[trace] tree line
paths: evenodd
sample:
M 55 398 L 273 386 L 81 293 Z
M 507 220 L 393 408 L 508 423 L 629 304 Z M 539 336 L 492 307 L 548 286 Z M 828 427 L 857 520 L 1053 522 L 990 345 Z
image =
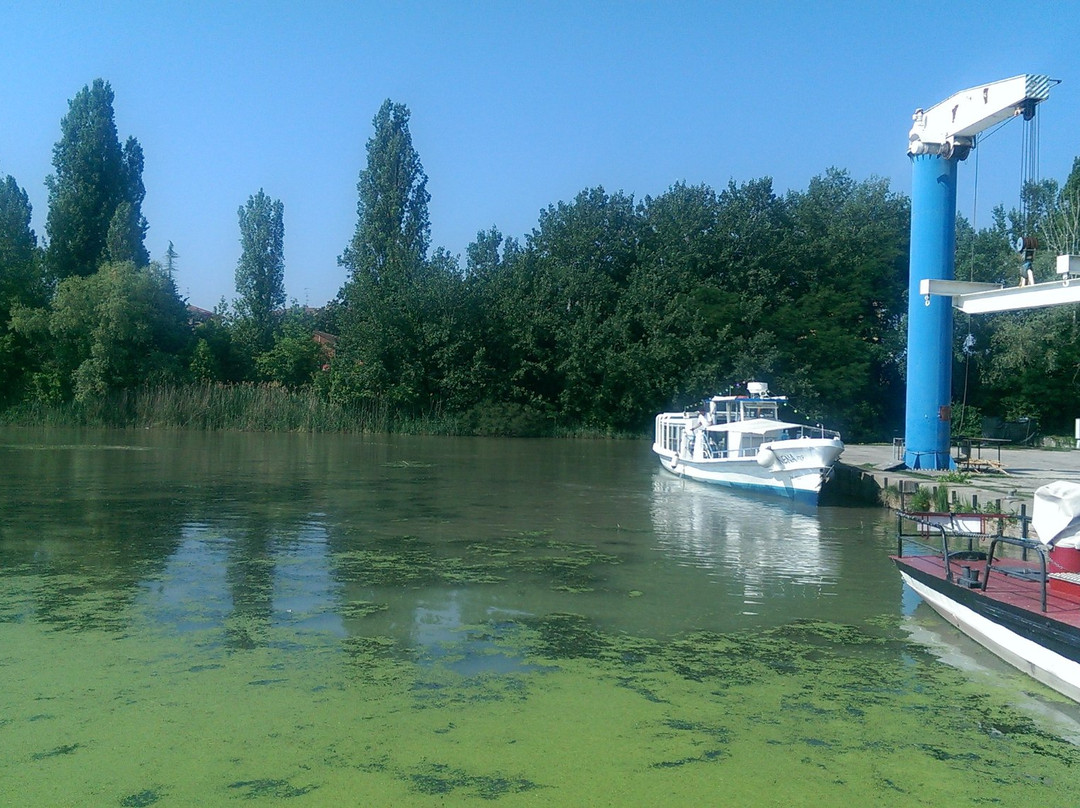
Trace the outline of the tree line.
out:
M 194 318 L 174 285 L 177 254 L 171 242 L 163 262 L 149 260 L 145 245 L 143 153 L 135 137 L 119 144 L 109 83 L 97 79 L 71 99 L 53 154 L 45 238 L 37 242 L 26 192 L 8 175 L 0 186 L 0 407 L 76 406 L 142 387 L 268 385 L 353 414 L 380 412 L 394 424 L 439 417 L 456 432 L 479 434 L 638 433 L 647 429 L 654 413 L 761 379 L 790 398 L 802 419 L 826 423 L 854 441 L 885 440 L 902 433 L 910 202 L 881 179 L 855 180 L 842 170 L 828 169 L 802 190 L 777 194 L 767 177 L 716 189 L 679 183 L 654 198 L 591 188 L 541 211 L 535 228 L 519 240 L 492 227 L 479 231 L 462 259 L 430 244 L 427 178 L 411 139 L 408 108 L 387 99 L 374 117 L 365 166 L 359 171 L 356 231 L 338 259 L 344 278 L 339 295 L 318 311 L 287 304 L 284 288 L 284 204 L 258 189 L 237 211 L 242 255 L 235 270 L 236 298 L 209 317 Z M 979 414 L 1040 419 L 1049 429 L 1071 424 L 1080 346 L 1074 306 L 1030 315 L 994 315 L 972 325 L 957 317 L 957 411 L 972 421 Z M 1079 253 L 1080 160 L 1062 187 L 1049 180 L 1025 188 L 1023 212 L 995 209 L 991 227 L 976 230 L 959 217 L 957 276 L 979 280 L 1015 274 L 1019 263 L 1010 245 L 1020 234 L 1037 233 L 1050 247 Z M 1035 269 L 1053 275 L 1043 255 Z

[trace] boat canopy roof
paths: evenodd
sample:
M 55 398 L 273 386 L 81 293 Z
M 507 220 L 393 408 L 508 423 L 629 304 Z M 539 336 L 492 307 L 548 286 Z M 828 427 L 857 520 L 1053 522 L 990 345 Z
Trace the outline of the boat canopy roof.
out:
M 1040 487 L 1035 491 L 1032 524 L 1039 538 L 1044 544 L 1067 548 L 1080 548 L 1080 484 L 1059 480 Z
M 750 402 L 757 401 L 785 403 L 788 401 L 788 396 L 753 395 L 714 395 L 709 400 L 716 402 Z
M 706 430 L 710 432 L 736 432 L 756 434 L 766 434 L 787 429 L 801 429 L 803 425 L 799 424 L 779 421 L 771 419 L 755 418 L 708 426 Z

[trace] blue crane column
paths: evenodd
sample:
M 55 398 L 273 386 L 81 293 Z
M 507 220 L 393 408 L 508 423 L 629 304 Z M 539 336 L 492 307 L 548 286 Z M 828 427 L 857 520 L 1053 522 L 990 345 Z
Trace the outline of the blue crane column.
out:
M 954 265 L 957 158 L 931 154 L 912 155 L 913 170 L 910 247 L 905 450 L 904 462 L 908 468 L 942 470 L 954 467 L 950 452 L 952 350 L 952 311 L 950 298 L 935 295 L 927 302 L 919 290 L 920 279 L 954 280 Z

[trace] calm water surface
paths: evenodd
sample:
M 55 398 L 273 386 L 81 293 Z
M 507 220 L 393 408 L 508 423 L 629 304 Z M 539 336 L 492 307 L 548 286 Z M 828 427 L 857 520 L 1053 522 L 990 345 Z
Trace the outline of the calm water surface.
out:
M 1075 805 L 1080 782 L 1080 710 L 967 643 L 903 588 L 886 555 L 894 545 L 892 518 L 879 509 L 834 505 L 812 510 L 720 491 L 660 473 L 644 442 L 560 441 L 12 430 L 0 430 L 0 799 L 3 805 L 664 805 Z

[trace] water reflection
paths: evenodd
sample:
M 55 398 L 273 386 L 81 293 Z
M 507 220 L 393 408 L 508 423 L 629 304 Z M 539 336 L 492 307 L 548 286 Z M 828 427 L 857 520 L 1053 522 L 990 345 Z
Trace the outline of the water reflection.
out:
M 156 470 L 145 465 L 149 454 L 138 448 L 99 442 L 88 445 L 36 443 L 0 446 L 0 465 L 8 471 L 0 477 L 0 574 L 31 588 L 14 608 L 59 630 L 103 629 L 122 632 L 129 608 L 142 580 L 157 573 L 180 544 L 179 526 L 185 517 L 185 504 L 171 498 L 154 496 Z M 123 470 L 133 464 L 147 469 L 141 485 L 130 486 Z M 124 479 L 124 487 L 116 486 L 116 479 Z
M 927 605 L 920 601 L 914 610 L 905 613 L 901 626 L 918 646 L 926 649 L 943 663 L 965 672 L 969 678 L 984 688 L 1005 691 L 1010 699 L 1023 706 L 1025 711 L 1039 715 L 1053 726 L 1055 733 L 1080 747 L 1080 705 L 1055 698 L 1044 698 L 1034 693 L 1030 679 L 1023 673 L 989 652 L 943 619 Z
M 823 541 L 821 524 L 816 510 L 802 508 L 797 504 L 740 493 L 677 478 L 657 470 L 652 481 L 652 519 L 658 545 L 671 557 L 680 563 L 704 568 L 714 577 L 741 587 L 745 609 L 750 613 L 760 609 L 765 599 L 774 596 L 786 586 L 828 588 L 836 584 L 840 567 L 840 556 L 837 546 Z
M 415 606 L 412 615 L 411 642 L 424 666 L 437 664 L 459 675 L 466 676 L 517 673 L 539 670 L 539 666 L 527 664 L 520 653 L 511 653 L 502 638 L 502 631 L 512 631 L 516 621 L 530 617 L 527 613 L 490 606 L 482 606 L 464 590 L 453 589 L 440 593 L 430 593 Z M 483 631 L 477 630 L 478 625 L 486 627 Z
M 847 603 L 854 614 L 866 611 L 848 593 L 874 598 L 876 577 L 860 591 L 861 574 L 838 587 L 841 563 L 855 551 L 838 540 L 845 530 L 866 533 L 848 517 L 680 480 L 657 470 L 645 444 L 609 442 L 219 435 L 124 432 L 78 440 L 4 442 L 11 464 L 28 470 L 21 477 L 0 480 L 8 506 L 0 523 L 0 561 L 8 572 L 28 565 L 39 576 L 32 609 L 74 629 L 95 620 L 120 627 L 135 615 L 177 632 L 218 631 L 221 644 L 237 650 L 268 646 L 277 628 L 337 636 L 380 636 L 428 657 L 463 637 L 463 627 L 496 623 L 506 615 L 585 614 L 601 628 L 664 637 L 694 629 L 727 630 L 753 625 L 755 620 L 777 624 L 808 607 L 834 617 Z M 883 555 L 881 575 L 896 580 Z M 474 644 L 478 656 L 491 650 Z
M 257 521 L 253 525 L 240 520 L 226 520 L 216 523 L 191 523 L 181 526 L 182 543 L 154 577 L 140 582 L 141 593 L 134 606 L 152 622 L 179 632 L 222 631 L 226 647 L 244 649 L 268 645 L 271 630 L 286 627 L 296 630 L 342 636 L 345 632 L 341 615 L 336 611 L 338 588 L 330 575 L 325 526 L 308 522 L 284 535 Z
M 177 631 L 187 633 L 215 628 L 223 626 L 231 605 L 227 598 L 227 560 L 229 556 L 229 541 L 206 524 L 185 525 L 181 531 L 183 538 L 177 550 L 168 560 L 160 574 L 141 582 L 136 607 L 144 612 L 152 622 L 171 626 Z

